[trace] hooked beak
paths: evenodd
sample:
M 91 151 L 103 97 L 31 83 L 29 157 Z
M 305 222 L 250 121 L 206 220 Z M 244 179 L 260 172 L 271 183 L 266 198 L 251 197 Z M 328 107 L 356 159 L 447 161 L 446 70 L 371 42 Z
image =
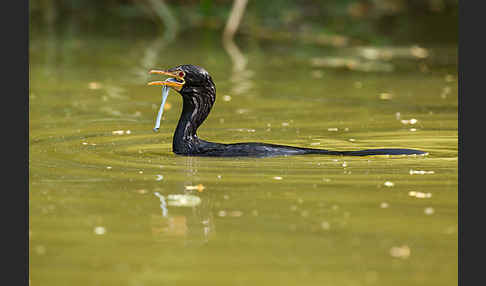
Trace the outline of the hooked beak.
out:
M 173 72 L 164 71 L 160 70 L 150 70 L 149 73 L 152 74 L 158 74 L 165 75 L 171 77 L 163 81 L 152 81 L 148 83 L 148 85 L 153 86 L 168 86 L 178 91 L 180 91 L 185 83 L 185 81 L 183 77 L 179 75 L 177 71 Z

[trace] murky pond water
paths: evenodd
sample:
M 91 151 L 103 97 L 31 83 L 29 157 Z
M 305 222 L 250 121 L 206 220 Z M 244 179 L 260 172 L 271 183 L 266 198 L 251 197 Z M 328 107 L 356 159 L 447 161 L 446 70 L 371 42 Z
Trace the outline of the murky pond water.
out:
M 231 59 L 213 34 L 200 33 L 195 35 L 184 35 L 176 42 L 167 44 L 159 40 L 93 36 L 61 37 L 33 37 L 30 42 L 29 149 L 29 206 L 30 278 L 32 285 L 444 285 L 457 284 L 458 173 L 457 86 L 456 66 L 428 65 L 426 60 L 408 59 L 390 69 L 367 72 L 347 62 L 345 70 L 315 66 L 317 59 L 328 56 L 342 56 L 343 51 L 327 48 L 241 41 L 241 49 L 249 62 L 243 70 L 234 70 Z M 197 133 L 202 139 L 228 143 L 253 141 L 337 150 L 376 148 L 414 148 L 430 152 L 426 157 L 340 157 L 315 155 L 267 158 L 204 158 L 175 156 L 171 151 L 172 137 L 181 109 L 181 97 L 171 90 L 159 134 L 152 131 L 160 100 L 160 88 L 148 87 L 146 81 L 155 79 L 146 72 L 151 68 L 166 68 L 185 63 L 201 65 L 211 73 L 217 87 L 217 100 L 212 112 Z M 438 57 L 443 50 L 431 47 L 430 54 Z

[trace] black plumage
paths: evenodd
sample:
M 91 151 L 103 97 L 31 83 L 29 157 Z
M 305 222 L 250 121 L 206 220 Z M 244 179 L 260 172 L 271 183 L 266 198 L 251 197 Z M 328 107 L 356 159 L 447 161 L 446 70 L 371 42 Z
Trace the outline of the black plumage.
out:
M 195 156 L 230 157 L 248 156 L 255 157 L 281 156 L 311 154 L 357 156 L 380 155 L 423 155 L 427 153 L 419 150 L 407 149 L 371 149 L 355 151 L 336 151 L 320 149 L 294 147 L 290 146 L 252 142 L 228 144 L 216 143 L 211 142 L 200 139 L 197 135 L 197 130 L 207 117 L 211 110 L 216 99 L 216 90 L 215 85 L 210 75 L 204 68 L 193 65 L 181 65 L 160 73 L 167 74 L 182 75 L 176 77 L 180 82 L 179 90 L 175 89 L 181 94 L 183 101 L 183 108 L 173 139 L 173 152 L 180 155 Z M 167 82 L 157 82 L 162 86 Z

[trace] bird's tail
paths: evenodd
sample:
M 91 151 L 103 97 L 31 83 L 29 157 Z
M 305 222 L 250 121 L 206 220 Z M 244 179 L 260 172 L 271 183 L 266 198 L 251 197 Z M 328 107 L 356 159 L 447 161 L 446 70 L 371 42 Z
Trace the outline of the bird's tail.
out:
M 369 149 L 354 151 L 336 151 L 320 149 L 312 149 L 308 148 L 308 154 L 336 155 L 351 156 L 362 156 L 385 155 L 427 155 L 428 153 L 420 150 L 410 149 L 395 149 L 391 148 L 379 149 Z

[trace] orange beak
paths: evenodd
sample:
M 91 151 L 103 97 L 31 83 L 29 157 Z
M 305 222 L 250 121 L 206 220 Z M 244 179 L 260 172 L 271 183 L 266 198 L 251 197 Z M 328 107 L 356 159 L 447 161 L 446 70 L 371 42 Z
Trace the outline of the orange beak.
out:
M 179 75 L 177 71 L 175 72 L 171 72 L 159 70 L 150 70 L 149 73 L 152 74 L 159 74 L 169 76 L 170 78 L 164 81 L 152 81 L 148 83 L 148 85 L 153 86 L 168 86 L 180 91 L 185 83 L 184 77 Z

